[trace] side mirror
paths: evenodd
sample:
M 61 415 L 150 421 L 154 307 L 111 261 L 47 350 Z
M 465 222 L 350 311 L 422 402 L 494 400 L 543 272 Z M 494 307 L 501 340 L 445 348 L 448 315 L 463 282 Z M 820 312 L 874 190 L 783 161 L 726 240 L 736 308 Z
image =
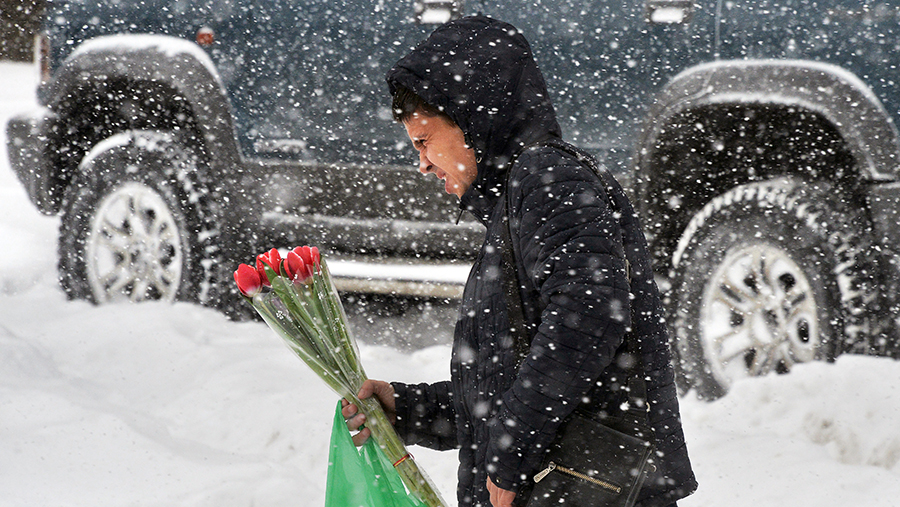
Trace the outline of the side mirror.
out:
M 442 24 L 454 19 L 458 19 L 461 15 L 463 7 L 464 0 L 415 0 L 414 4 L 415 14 L 415 22 L 420 25 L 429 24 Z

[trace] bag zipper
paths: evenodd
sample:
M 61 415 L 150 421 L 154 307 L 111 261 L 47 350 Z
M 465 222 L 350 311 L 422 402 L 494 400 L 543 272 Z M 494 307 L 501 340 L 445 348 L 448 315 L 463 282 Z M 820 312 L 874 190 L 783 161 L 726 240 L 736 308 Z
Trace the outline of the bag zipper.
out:
M 555 470 L 589 482 L 608 490 L 618 494 L 622 492 L 622 488 L 611 483 L 595 478 L 586 475 L 571 469 L 557 464 L 551 461 L 545 469 L 537 473 L 534 477 L 534 482 L 537 483 L 543 479 L 550 473 Z

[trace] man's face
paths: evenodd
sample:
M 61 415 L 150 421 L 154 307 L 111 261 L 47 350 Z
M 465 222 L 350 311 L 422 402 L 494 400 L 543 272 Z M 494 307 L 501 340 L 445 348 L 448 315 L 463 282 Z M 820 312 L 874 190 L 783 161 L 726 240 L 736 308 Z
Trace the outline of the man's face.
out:
M 477 177 L 477 166 L 474 150 L 466 145 L 463 132 L 456 124 L 440 116 L 430 116 L 419 111 L 413 114 L 404 124 L 409 136 L 420 156 L 419 169 L 423 174 L 433 173 L 440 179 L 444 180 L 446 192 L 461 197 Z

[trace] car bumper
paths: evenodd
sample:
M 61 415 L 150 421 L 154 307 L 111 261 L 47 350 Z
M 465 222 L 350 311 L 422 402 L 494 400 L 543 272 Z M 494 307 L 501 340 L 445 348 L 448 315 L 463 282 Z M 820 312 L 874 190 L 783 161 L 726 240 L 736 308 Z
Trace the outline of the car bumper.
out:
M 460 298 L 471 267 L 471 263 L 461 262 L 432 262 L 395 259 L 391 261 L 362 260 L 338 257 L 329 259 L 328 266 L 336 287 L 339 291 L 441 298 L 441 299 L 456 299 Z
M 50 133 L 55 124 L 56 116 L 44 107 L 34 111 L 13 116 L 7 123 L 7 151 L 11 167 L 25 187 L 29 197 L 43 214 L 58 214 L 61 202 L 61 185 L 56 171 L 48 155 Z

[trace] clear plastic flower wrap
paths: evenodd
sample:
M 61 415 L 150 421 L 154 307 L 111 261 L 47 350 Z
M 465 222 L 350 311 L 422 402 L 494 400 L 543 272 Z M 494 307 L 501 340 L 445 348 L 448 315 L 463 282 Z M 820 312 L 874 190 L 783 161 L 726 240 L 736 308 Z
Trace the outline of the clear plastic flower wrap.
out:
M 276 248 L 259 255 L 256 260 L 256 268 L 242 263 L 234 274 L 238 286 L 245 299 L 252 304 L 268 325 L 280 335 L 291 350 L 301 359 L 337 394 L 357 405 L 367 418 L 366 426 L 370 429 L 373 438 L 398 473 L 407 489 L 427 507 L 440 507 L 446 505 L 434 485 L 411 457 L 380 404 L 375 398 L 359 399 L 357 393 L 367 377 L 359 358 L 358 346 L 349 331 L 344 310 L 325 261 L 316 248 L 303 246 L 291 250 L 283 260 Z

